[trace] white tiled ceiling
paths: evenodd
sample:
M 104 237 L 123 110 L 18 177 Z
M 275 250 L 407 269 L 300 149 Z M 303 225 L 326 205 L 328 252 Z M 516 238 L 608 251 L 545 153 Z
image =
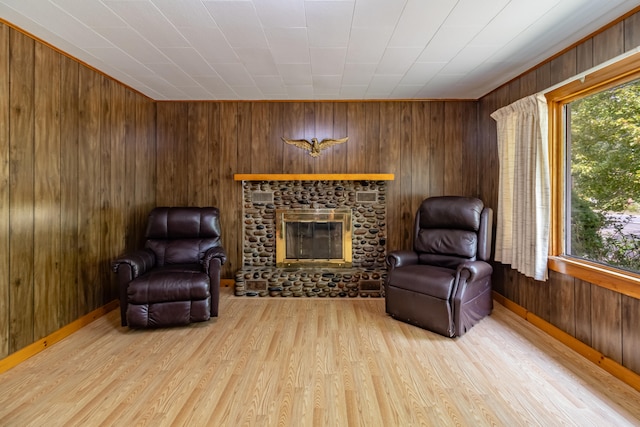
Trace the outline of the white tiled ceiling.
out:
M 617 18 L 640 5 L 640 0 L 248 0 L 0 0 L 0 18 L 26 31 L 155 100 L 404 99 L 476 99 Z

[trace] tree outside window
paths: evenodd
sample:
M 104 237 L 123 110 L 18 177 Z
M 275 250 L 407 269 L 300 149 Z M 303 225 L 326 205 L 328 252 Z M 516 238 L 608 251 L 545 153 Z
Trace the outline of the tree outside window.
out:
M 640 273 L 640 79 L 606 90 L 566 104 L 565 110 L 568 169 L 567 190 L 567 211 L 571 213 L 567 225 L 566 254 Z

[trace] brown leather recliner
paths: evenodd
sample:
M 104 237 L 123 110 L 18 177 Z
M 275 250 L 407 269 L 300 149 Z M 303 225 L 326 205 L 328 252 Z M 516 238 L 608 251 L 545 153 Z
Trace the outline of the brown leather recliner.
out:
M 118 276 L 120 295 L 121 323 L 134 328 L 161 327 L 205 321 L 218 315 L 221 264 L 226 263 L 226 253 L 221 244 L 221 232 L 218 208 L 212 207 L 157 207 L 149 213 L 144 249 L 122 255 L 113 262 L 113 270 Z
M 386 312 L 397 319 L 448 337 L 461 336 L 485 316 L 491 313 L 493 306 L 491 287 L 492 268 L 486 261 L 490 259 L 492 228 L 492 210 L 485 207 L 481 199 L 453 196 L 430 197 L 423 201 L 416 214 L 413 250 L 393 251 L 387 255 L 388 272 L 385 284 Z

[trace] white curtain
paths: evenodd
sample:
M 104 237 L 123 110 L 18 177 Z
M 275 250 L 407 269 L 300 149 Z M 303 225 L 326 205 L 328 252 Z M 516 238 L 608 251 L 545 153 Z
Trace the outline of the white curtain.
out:
M 499 192 L 497 214 L 495 260 L 509 265 L 526 276 L 539 280 L 546 280 L 548 275 L 547 262 L 549 242 L 550 216 L 550 183 L 548 141 L 548 120 L 546 99 L 541 95 L 532 95 L 500 109 L 490 115 L 497 123 L 497 136 L 499 160 Z

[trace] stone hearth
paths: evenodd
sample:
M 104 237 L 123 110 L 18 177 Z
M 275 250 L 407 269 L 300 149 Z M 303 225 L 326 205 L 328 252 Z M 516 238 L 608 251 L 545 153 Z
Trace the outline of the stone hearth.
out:
M 253 180 L 243 179 L 243 267 L 236 273 L 235 296 L 308 297 L 384 297 L 383 282 L 386 276 L 386 180 Z M 276 210 L 289 209 L 332 209 L 349 207 L 352 212 L 352 266 L 343 268 L 328 267 L 324 268 L 276 268 Z

